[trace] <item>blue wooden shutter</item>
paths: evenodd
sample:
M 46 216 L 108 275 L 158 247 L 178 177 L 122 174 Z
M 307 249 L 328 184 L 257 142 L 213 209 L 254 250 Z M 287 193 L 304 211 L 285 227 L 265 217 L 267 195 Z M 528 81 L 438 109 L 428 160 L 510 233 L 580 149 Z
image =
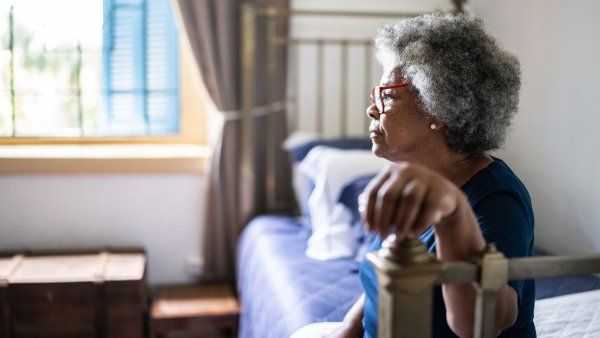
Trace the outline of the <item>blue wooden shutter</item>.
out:
M 144 135 L 171 134 L 179 131 L 179 80 L 177 32 L 172 12 L 168 0 L 104 0 L 104 38 L 103 71 L 104 99 L 106 133 L 116 135 Z

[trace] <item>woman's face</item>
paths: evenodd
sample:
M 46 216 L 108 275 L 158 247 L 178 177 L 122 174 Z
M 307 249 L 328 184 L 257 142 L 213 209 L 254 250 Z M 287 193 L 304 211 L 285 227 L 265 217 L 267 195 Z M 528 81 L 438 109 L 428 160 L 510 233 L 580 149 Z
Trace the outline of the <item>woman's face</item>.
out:
M 367 114 L 372 118 L 369 130 L 371 139 L 373 143 L 372 150 L 376 156 L 385 158 L 393 162 L 413 159 L 417 159 L 421 155 L 428 152 L 433 143 L 439 141 L 440 130 L 430 130 L 430 125 L 434 120 L 427 117 L 417 103 L 418 93 L 410 86 L 384 90 L 381 96 L 383 100 L 384 109 L 381 113 L 374 104 L 368 107 Z M 383 73 L 379 86 L 387 86 L 408 81 L 396 67 Z

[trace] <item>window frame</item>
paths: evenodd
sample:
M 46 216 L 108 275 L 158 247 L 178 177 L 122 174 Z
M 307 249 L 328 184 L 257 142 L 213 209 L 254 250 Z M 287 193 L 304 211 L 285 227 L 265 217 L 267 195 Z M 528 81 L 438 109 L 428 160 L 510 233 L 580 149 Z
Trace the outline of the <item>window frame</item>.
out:
M 180 172 L 185 173 L 204 174 L 207 161 L 210 156 L 210 149 L 208 145 L 207 114 L 206 109 L 210 100 L 201 78 L 189 44 L 181 33 L 179 39 L 179 85 L 180 129 L 179 134 L 170 135 L 117 137 L 111 136 L 85 137 L 0 137 L 0 146 L 39 146 L 41 150 L 45 146 L 62 146 L 66 147 L 81 146 L 118 145 L 195 145 L 202 149 L 202 154 L 195 157 L 180 156 L 151 158 L 127 157 L 119 156 L 95 159 L 66 157 L 62 158 L 38 156 L 29 158 L 25 157 L 12 158 L 0 156 L 0 174 L 96 173 Z
M 200 78 L 192 75 L 198 73 L 189 45 L 183 37 L 184 33 L 180 31 L 177 42 L 177 67 L 178 73 L 176 80 L 178 85 L 177 116 L 178 132 L 171 134 L 112 135 L 82 136 L 8 136 L 0 135 L 0 145 L 52 145 L 121 144 L 173 144 L 177 143 L 196 144 L 206 145 L 206 131 L 204 130 L 205 114 L 203 110 L 206 95 Z M 111 0 L 101 0 L 105 9 Z M 197 98 L 199 92 L 205 95 Z M 175 21 L 178 17 L 173 13 Z M 106 77 L 104 70 L 102 77 Z

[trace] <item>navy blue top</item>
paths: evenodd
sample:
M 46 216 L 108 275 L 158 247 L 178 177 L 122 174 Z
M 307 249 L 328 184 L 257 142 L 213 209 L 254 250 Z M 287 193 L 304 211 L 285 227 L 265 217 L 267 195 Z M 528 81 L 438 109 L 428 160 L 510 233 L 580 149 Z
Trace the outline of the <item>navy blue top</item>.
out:
M 467 196 L 470 204 L 476 215 L 483 235 L 487 243 L 495 243 L 498 249 L 508 257 L 533 256 L 534 229 L 534 217 L 529 195 L 524 185 L 512 171 L 502 160 L 494 158 L 494 162 L 474 175 L 461 189 Z M 509 281 L 508 284 L 516 291 L 518 298 L 518 316 L 514 325 L 503 331 L 500 337 L 537 337 L 533 321 L 535 294 L 535 284 L 533 280 L 523 281 Z M 373 267 L 366 259 L 360 266 L 360 276 L 365 292 L 365 299 L 363 323 L 365 331 L 364 338 L 372 338 L 377 337 L 377 278 Z M 456 337 L 447 324 L 445 313 L 446 310 L 440 286 L 434 287 L 433 337 Z M 434 228 L 430 227 L 420 237 L 428 247 L 430 252 L 435 252 Z M 382 240 L 378 235 L 369 251 L 374 251 L 381 248 Z

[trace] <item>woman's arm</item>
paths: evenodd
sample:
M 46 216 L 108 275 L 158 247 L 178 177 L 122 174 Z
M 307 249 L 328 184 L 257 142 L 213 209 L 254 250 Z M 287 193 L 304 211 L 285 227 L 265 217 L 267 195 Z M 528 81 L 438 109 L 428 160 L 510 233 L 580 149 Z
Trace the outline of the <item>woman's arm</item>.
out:
M 364 329 L 362 324 L 362 320 L 364 313 L 364 306 L 365 294 L 363 293 L 358 299 L 352 307 L 345 316 L 343 320 L 343 326 L 338 330 L 327 337 L 329 338 L 358 338 L 363 337 Z
M 365 189 L 362 211 L 367 226 L 385 237 L 391 232 L 395 232 L 399 240 L 411 232 L 420 234 L 432 224 L 442 224 L 435 226 L 436 236 L 436 251 L 439 259 L 447 261 L 468 259 L 471 255 L 481 252 L 485 247 L 485 242 L 476 217 L 463 192 L 451 182 L 439 174 L 423 166 L 407 163 L 394 165 L 378 175 Z M 473 332 L 475 295 L 476 291 L 474 285 L 466 284 L 444 284 L 442 289 L 447 311 L 447 320 L 450 327 L 460 337 L 471 337 Z M 506 284 L 499 293 L 496 311 L 496 329 L 498 334 L 514 324 L 518 313 L 516 292 Z
M 465 260 L 474 254 L 482 251 L 485 247 L 485 241 L 480 231 L 478 222 L 466 198 L 462 195 L 457 205 L 456 213 L 440 225 L 435 225 L 436 239 L 436 250 L 437 258 L 442 261 Z M 443 284 L 442 289 L 444 299 L 446 306 L 446 315 L 449 326 L 456 334 L 462 337 L 473 337 L 474 306 L 476 297 L 476 290 L 473 284 Z M 496 311 L 496 335 L 500 334 L 503 330 L 513 325 L 517 317 L 518 312 L 517 303 L 517 295 L 513 288 L 505 284 L 499 293 Z

